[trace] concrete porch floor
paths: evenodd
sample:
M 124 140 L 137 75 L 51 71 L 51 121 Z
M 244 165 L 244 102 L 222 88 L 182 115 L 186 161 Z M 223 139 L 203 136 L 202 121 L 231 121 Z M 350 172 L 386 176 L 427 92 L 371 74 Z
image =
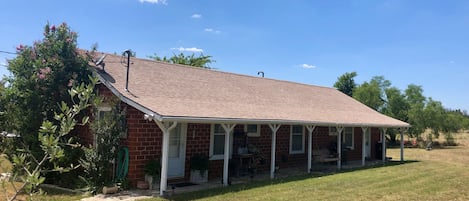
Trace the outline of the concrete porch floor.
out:
M 119 200 L 130 201 L 138 199 L 154 197 L 159 195 L 159 187 L 152 190 L 129 190 L 118 192 L 120 193 L 106 195 L 100 194 L 93 197 L 81 199 L 83 201 Z M 221 179 L 213 179 L 206 183 L 182 187 L 178 187 L 172 188 L 172 183 L 168 184 L 167 196 L 172 196 L 178 194 L 222 187 Z M 269 171 L 263 171 L 253 176 L 247 175 L 236 177 L 230 177 L 232 185 L 266 180 L 270 179 L 270 175 Z M 307 175 L 307 167 L 305 163 L 304 167 L 296 167 L 279 169 L 275 175 L 275 179 L 286 178 L 292 176 Z M 333 174 L 338 172 L 336 163 L 332 163 L 316 164 L 315 162 L 312 166 L 312 174 L 317 175 L 322 175 Z M 362 161 L 349 161 L 342 165 L 342 170 L 349 170 L 362 167 Z M 373 160 L 371 161 L 366 161 L 365 167 L 384 163 L 380 160 Z

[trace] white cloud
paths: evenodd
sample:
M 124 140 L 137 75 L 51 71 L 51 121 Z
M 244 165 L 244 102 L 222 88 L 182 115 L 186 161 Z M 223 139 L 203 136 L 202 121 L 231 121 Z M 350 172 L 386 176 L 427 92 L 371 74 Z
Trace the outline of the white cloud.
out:
M 300 65 L 302 68 L 311 69 L 316 68 L 316 66 L 309 64 L 302 64 Z
M 222 32 L 221 31 L 212 29 L 213 28 L 205 28 L 204 31 L 207 32 L 218 34 Z
M 194 47 L 186 48 L 188 47 L 180 47 L 178 48 L 171 48 L 171 50 L 177 50 L 181 52 L 185 51 L 190 52 L 203 52 L 203 49 L 198 48 Z
M 139 2 L 144 3 L 160 4 L 167 5 L 167 0 L 139 0 Z
M 202 15 L 200 14 L 193 14 L 191 17 L 191 18 L 198 19 L 202 17 Z

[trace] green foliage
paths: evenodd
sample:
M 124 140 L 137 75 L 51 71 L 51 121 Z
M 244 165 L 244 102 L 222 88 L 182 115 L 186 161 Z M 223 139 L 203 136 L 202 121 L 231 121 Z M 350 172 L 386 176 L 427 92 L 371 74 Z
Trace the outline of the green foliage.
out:
M 357 75 L 357 73 L 355 72 L 348 73 L 348 72 L 338 77 L 338 79 L 334 84 L 333 86 L 340 91 L 347 95 L 352 97 L 355 87 L 357 86 L 354 80 L 354 79 Z
M 210 69 L 209 64 L 215 62 L 215 60 L 211 60 L 212 56 L 205 56 L 201 53 L 198 57 L 193 54 L 189 56 L 185 56 L 182 52 L 178 55 L 173 55 L 172 57 L 168 58 L 166 56 L 162 57 L 157 56 L 156 53 L 154 56 L 150 56 L 148 57 L 157 61 L 161 61 L 170 63 L 175 64 L 187 65 L 197 67 L 205 68 Z
M 96 145 L 82 148 L 84 151 L 84 157 L 79 160 L 80 164 L 83 168 L 84 174 L 81 178 L 87 185 L 90 191 L 94 193 L 98 192 L 103 186 L 108 185 L 114 182 L 112 173 L 113 165 L 112 161 L 115 160 L 120 141 L 120 136 L 125 130 L 125 125 L 121 124 L 122 120 L 125 119 L 125 111 L 121 107 L 120 101 L 114 100 L 109 100 L 110 111 L 106 112 L 100 111 L 100 107 L 105 104 L 99 103 L 93 105 L 95 117 L 91 124 L 91 128 L 96 140 Z
M 160 161 L 156 159 L 151 159 L 153 160 L 149 160 L 145 165 L 144 170 L 145 174 L 151 175 L 154 179 L 158 177 L 160 175 L 161 169 L 161 165 Z
M 190 169 L 193 170 L 197 170 L 199 171 L 201 176 L 203 177 L 208 169 L 209 167 L 209 157 L 202 154 L 195 154 L 191 157 L 190 162 Z
M 8 84 L 5 90 L 5 94 L 2 98 L 3 106 L 5 111 L 6 129 L 10 131 L 16 130 L 22 137 L 25 144 L 29 145 L 32 152 L 37 157 L 41 157 L 42 151 L 39 140 L 37 131 L 42 125 L 43 120 L 47 120 L 52 121 L 56 118 L 54 113 L 62 113 L 63 109 L 63 105 L 69 105 L 73 104 L 72 96 L 77 101 L 79 96 L 73 96 L 67 92 L 75 83 L 82 83 L 86 84 L 90 82 L 88 78 L 91 74 L 88 65 L 87 58 L 79 54 L 77 50 L 77 34 L 73 32 L 65 23 L 57 26 L 46 24 L 44 31 L 44 39 L 34 42 L 33 46 L 27 46 L 19 45 L 17 48 L 17 57 L 9 61 L 8 68 L 12 76 L 6 79 Z M 60 129 L 69 129 L 72 125 L 68 122 L 62 122 L 67 125 L 61 125 Z M 66 133 L 70 130 L 60 130 L 61 133 Z M 62 106 L 57 104 L 64 101 Z
M 72 164 L 68 167 L 61 166 L 56 162 L 67 155 L 64 151 L 64 146 L 76 146 L 76 144 L 70 144 L 66 137 L 73 128 L 77 125 L 85 125 L 87 120 L 79 122 L 75 119 L 79 113 L 89 107 L 91 101 L 94 97 L 94 87 L 98 80 L 90 77 L 91 83 L 86 85 L 83 83 L 70 89 L 69 92 L 74 104 L 70 106 L 63 102 L 61 104 L 61 108 L 60 112 L 55 114 L 55 122 L 44 120 L 39 130 L 38 139 L 42 153 L 41 158 L 36 157 L 26 145 L 21 149 L 19 149 L 11 156 L 13 163 L 13 167 L 17 170 L 14 174 L 14 178 L 18 179 L 22 182 L 22 186 L 14 191 L 16 191 L 12 198 L 6 197 L 10 200 L 15 200 L 19 192 L 24 191 L 31 196 L 37 191 L 39 185 L 45 181 L 44 174 L 50 172 L 67 172 L 77 167 Z M 50 169 L 46 164 L 48 162 L 54 166 Z M 13 179 L 11 185 L 14 185 Z
M 354 98 L 368 106 L 382 113 L 394 118 L 410 123 L 412 127 L 409 128 L 408 133 L 410 137 L 417 137 L 418 140 L 422 140 L 419 136 L 429 128 L 431 132 L 427 140 L 431 141 L 433 137 L 439 138 L 440 132 L 444 134 L 448 144 L 455 144 L 453 134 L 464 128 L 467 128 L 469 119 L 465 113 L 458 110 L 451 111 L 445 108 L 442 103 L 431 98 L 426 98 L 423 94 L 423 90 L 421 86 L 410 84 L 403 94 L 397 87 L 391 87 L 391 82 L 387 80 L 382 76 L 374 76 L 369 82 L 365 82 L 354 89 L 353 95 Z M 396 132 L 390 129 L 388 132 L 391 142 L 396 142 Z M 345 75 L 341 77 L 347 77 Z

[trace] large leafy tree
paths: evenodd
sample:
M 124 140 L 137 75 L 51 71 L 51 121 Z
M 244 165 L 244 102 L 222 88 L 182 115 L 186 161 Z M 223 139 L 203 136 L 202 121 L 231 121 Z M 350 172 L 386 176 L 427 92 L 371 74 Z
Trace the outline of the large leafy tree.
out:
M 211 60 L 212 56 L 208 56 L 201 54 L 199 56 L 195 56 L 195 54 L 192 54 L 187 56 L 182 53 L 178 54 L 180 55 L 172 55 L 174 56 L 167 58 L 169 57 L 163 56 L 165 57 L 160 57 L 155 54 L 154 56 L 149 57 L 157 61 L 161 61 L 170 63 L 175 64 L 187 65 L 197 67 L 205 68 L 210 69 L 209 64 L 214 62 L 216 61 L 212 59 Z
M 391 84 L 389 80 L 385 80 L 383 76 L 375 76 L 369 81 L 371 82 L 365 82 L 357 87 L 356 88 L 353 94 L 353 98 L 354 98 L 359 101 L 377 111 L 382 111 L 384 106 L 385 106 L 386 101 L 386 97 L 385 90 L 391 86 Z
M 408 121 L 412 126 L 409 130 L 410 135 L 418 138 L 425 130 L 426 128 L 424 110 L 426 102 L 426 98 L 423 94 L 423 90 L 422 87 L 414 84 L 410 84 L 405 91 L 405 95 L 409 106 L 408 116 L 409 120 Z
M 338 79 L 334 84 L 333 86 L 340 91 L 347 95 L 352 97 L 353 96 L 353 92 L 356 86 L 357 86 L 354 79 L 357 75 L 357 73 L 355 72 L 348 72 L 338 77 Z
M 65 23 L 57 26 L 47 24 L 44 29 L 44 39 L 35 42 L 32 46 L 20 45 L 17 48 L 17 57 L 9 61 L 8 68 L 12 75 L 5 80 L 8 82 L 4 98 L 9 130 L 15 130 L 19 133 L 26 144 L 29 145 L 33 153 L 41 155 L 41 149 L 38 140 L 38 131 L 41 125 L 44 120 L 54 120 L 54 114 L 60 112 L 59 102 L 63 101 L 67 104 L 73 104 L 72 99 L 68 91 L 74 83 L 90 83 L 89 76 L 91 73 L 88 66 L 88 60 L 77 51 L 77 34 L 71 30 Z

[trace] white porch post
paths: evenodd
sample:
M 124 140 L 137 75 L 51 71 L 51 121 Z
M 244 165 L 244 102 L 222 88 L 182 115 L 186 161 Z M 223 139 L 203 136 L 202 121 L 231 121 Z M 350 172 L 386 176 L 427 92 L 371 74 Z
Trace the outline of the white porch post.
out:
M 172 122 L 163 122 L 155 120 L 156 123 L 160 129 L 163 133 L 162 157 L 162 159 L 161 163 L 162 163 L 160 187 L 160 196 L 163 196 L 167 188 L 167 181 L 168 159 L 169 153 L 168 155 L 169 149 L 169 142 L 170 134 L 171 130 L 175 128 L 177 124 L 177 122 L 176 121 Z
M 228 186 L 228 171 L 230 148 L 230 134 L 233 130 L 236 125 L 237 124 L 221 124 L 225 131 L 225 144 L 224 157 L 223 176 L 223 184 L 224 186 Z
M 368 128 L 369 127 L 362 127 L 362 166 L 365 166 L 366 160 L 366 132 Z
M 341 153 L 342 141 L 342 137 L 341 139 L 342 132 L 344 128 L 343 126 L 337 126 L 336 128 L 338 133 L 337 140 L 337 155 L 338 153 L 337 169 L 339 169 L 340 171 L 341 167 L 341 162 L 342 158 Z
M 400 128 L 399 131 L 400 129 L 400 152 L 401 150 L 400 154 L 400 158 L 401 162 L 404 162 L 404 128 Z
M 281 125 L 279 124 L 269 124 L 270 129 L 271 127 L 272 133 L 271 151 L 271 163 L 270 174 L 270 178 L 273 179 L 275 175 L 275 165 L 276 141 L 276 134 Z
M 311 173 L 312 163 L 312 134 L 315 128 L 315 126 L 313 125 L 306 125 L 306 127 L 308 131 L 308 173 Z
M 386 133 L 387 129 L 385 128 L 383 128 L 382 131 L 382 159 L 383 163 L 386 162 Z

